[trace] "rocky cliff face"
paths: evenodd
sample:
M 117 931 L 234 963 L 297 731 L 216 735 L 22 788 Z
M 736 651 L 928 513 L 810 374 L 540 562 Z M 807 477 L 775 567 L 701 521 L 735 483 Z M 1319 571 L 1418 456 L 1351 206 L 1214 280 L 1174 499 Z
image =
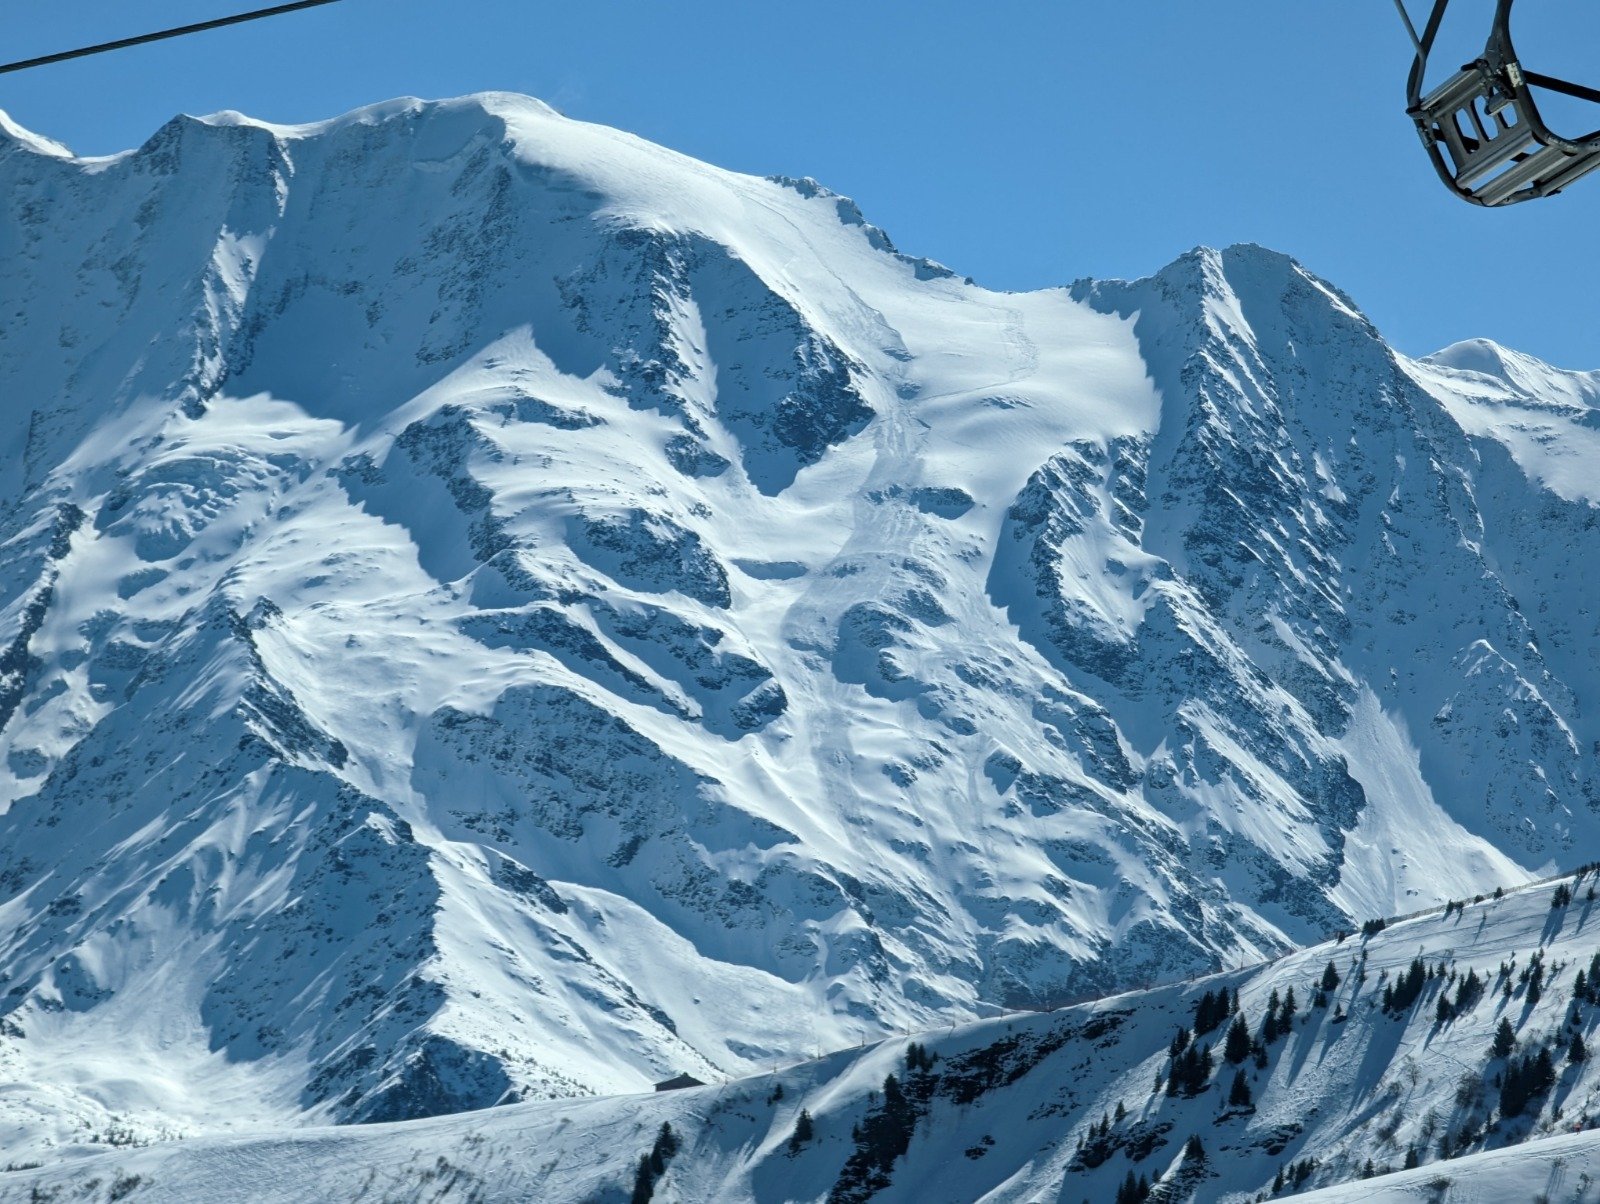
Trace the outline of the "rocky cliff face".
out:
M 34 1139 L 207 1127 L 219 1116 L 388 1119 L 751 1070 L 889 1030 L 1164 979 L 1279 950 L 1357 918 L 1480 892 L 1600 848 L 1593 480 L 1596 382 L 1478 343 L 1414 364 L 1395 355 L 1349 300 L 1287 258 L 1255 247 L 1193 252 L 1150 280 L 1002 296 L 900 253 L 850 202 L 810 182 L 735 177 L 514 96 L 394 103 L 313 127 L 272 127 L 233 115 L 173 121 L 136 152 L 84 161 L 8 125 L 0 130 L 0 375 L 11 420 L 0 434 L 0 1057 L 31 1087 L 0 1105 Z

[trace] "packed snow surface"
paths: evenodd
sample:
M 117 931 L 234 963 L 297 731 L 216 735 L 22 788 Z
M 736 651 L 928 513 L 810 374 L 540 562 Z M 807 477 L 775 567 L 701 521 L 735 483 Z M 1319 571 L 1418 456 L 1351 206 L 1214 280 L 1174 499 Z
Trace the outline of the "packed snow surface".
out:
M 273 126 L 234 114 L 175 119 L 134 152 L 89 160 L 0 121 L 0 374 L 9 420 L 0 430 L 0 1146 L 18 1161 L 262 1125 L 405 1121 L 508 1102 L 639 1091 L 683 1071 L 714 1084 L 883 1037 L 1256 963 L 1355 922 L 1527 882 L 1600 849 L 1600 640 L 1596 628 L 1594 381 L 1482 343 L 1415 362 L 1397 356 L 1345 295 L 1284 256 L 1253 246 L 1195 251 L 1147 280 L 1000 295 L 899 251 L 847 200 L 808 180 L 739 177 L 507 94 L 444 102 L 394 101 L 313 126 Z

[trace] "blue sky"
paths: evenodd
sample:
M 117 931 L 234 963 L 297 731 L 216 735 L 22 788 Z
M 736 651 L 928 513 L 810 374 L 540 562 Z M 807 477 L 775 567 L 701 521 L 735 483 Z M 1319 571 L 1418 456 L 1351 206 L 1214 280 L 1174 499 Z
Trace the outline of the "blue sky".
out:
M 1387 0 L 1231 0 L 1088 3 L 1083 0 L 884 0 L 777 5 L 730 0 L 590 0 L 564 4 L 485 0 L 346 0 L 329 8 L 0 79 L 0 106 L 24 125 L 92 154 L 135 146 L 172 114 L 233 108 L 276 121 L 314 120 L 393 95 L 449 96 L 488 88 L 530 92 L 575 117 L 617 125 L 719 165 L 750 172 L 809 175 L 850 196 L 908 252 L 937 258 L 995 288 L 1043 288 L 1086 276 L 1142 276 L 1194 245 L 1255 241 L 1289 252 L 1349 292 L 1402 350 L 1418 354 L 1462 338 L 1485 335 L 1569 367 L 1600 367 L 1595 272 L 1600 228 L 1600 178 L 1551 201 L 1488 213 L 1452 199 L 1437 181 L 1401 109 L 1408 43 Z M 263 0 L 77 0 L 9 13 L 4 55 L 16 58 L 261 5 Z M 1572 0 L 1585 38 L 1539 28 L 1543 50 L 1597 45 L 1592 0 Z M 1536 65 L 1581 72 L 1580 61 Z

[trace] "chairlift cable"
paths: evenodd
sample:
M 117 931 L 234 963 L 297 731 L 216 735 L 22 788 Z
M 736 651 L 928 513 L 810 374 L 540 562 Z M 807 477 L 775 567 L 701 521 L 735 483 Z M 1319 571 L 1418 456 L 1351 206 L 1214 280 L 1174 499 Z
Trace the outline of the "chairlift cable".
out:
M 0 65 L 0 75 L 201 32 L 338 2 L 338 0 L 293 0 L 293 2 L 149 33 Z

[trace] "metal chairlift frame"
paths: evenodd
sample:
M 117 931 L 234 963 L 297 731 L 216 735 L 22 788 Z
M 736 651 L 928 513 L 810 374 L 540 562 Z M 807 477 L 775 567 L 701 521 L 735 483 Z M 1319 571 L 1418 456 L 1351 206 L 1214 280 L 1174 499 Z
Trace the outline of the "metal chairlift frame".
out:
M 1600 166 L 1600 129 L 1573 139 L 1554 134 L 1542 118 L 1532 89 L 1541 88 L 1600 105 L 1600 91 L 1524 69 L 1516 53 L 1509 26 L 1513 0 L 1499 0 L 1484 54 L 1427 94 L 1422 91 L 1429 58 L 1450 0 L 1436 0 L 1420 34 L 1413 23 L 1404 0 L 1395 0 L 1417 51 L 1407 84 L 1407 109 L 1442 180 L 1457 196 L 1481 206 L 1501 206 L 1553 195 Z

